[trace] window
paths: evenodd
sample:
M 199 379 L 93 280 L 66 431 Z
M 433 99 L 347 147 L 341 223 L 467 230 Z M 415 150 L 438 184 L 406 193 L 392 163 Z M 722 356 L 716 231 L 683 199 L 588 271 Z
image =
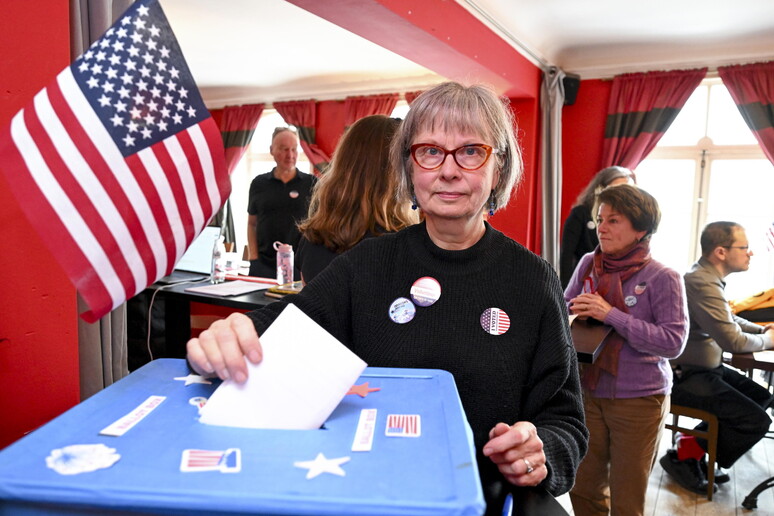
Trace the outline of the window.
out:
M 770 194 L 774 189 L 774 166 L 767 160 L 720 79 L 705 79 L 695 91 L 652 153 L 638 166 L 636 172 L 638 184 L 656 197 L 661 208 L 662 218 L 658 231 L 652 240 L 653 257 L 683 273 L 701 254 L 699 240 L 701 230 L 709 222 L 726 219 L 744 225 L 754 255 L 748 272 L 728 275 L 726 292 L 729 299 L 743 298 L 771 287 L 774 282 L 774 252 L 767 247 L 766 231 L 774 219 L 774 206 Z
M 235 249 L 242 250 L 247 244 L 247 210 L 249 187 L 253 178 L 259 174 L 271 171 L 274 167 L 275 163 L 269 151 L 272 134 L 275 128 L 288 125 L 275 109 L 266 108 L 262 114 L 247 150 L 231 176 L 232 192 L 230 199 L 235 230 Z M 310 173 L 312 166 L 299 145 L 298 152 L 297 168 L 303 172 Z M 391 115 L 393 117 L 404 118 L 408 110 L 408 104 L 403 100 L 399 100 Z

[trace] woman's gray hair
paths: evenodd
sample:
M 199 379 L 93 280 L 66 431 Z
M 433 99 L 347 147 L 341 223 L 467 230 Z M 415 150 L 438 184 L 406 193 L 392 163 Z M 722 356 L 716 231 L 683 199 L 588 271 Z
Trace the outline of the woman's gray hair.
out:
M 493 189 L 496 210 L 507 205 L 513 190 L 522 178 L 522 156 L 514 136 L 514 118 L 506 100 L 499 98 L 493 90 L 483 85 L 464 86 L 456 82 L 445 82 L 425 91 L 413 102 L 407 115 L 393 139 L 391 147 L 391 158 L 395 169 L 400 175 L 396 196 L 402 201 L 411 199 L 413 194 L 412 175 L 413 161 L 410 154 L 410 148 L 417 134 L 424 130 L 433 131 L 440 129 L 446 132 L 457 131 L 479 135 L 498 152 L 489 159 L 496 159 L 496 169 L 500 172 L 499 181 Z

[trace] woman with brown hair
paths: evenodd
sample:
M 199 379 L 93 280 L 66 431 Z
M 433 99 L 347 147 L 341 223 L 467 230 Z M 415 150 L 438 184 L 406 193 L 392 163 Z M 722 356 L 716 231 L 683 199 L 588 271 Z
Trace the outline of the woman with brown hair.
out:
M 308 282 L 328 265 L 336 256 L 353 247 L 363 239 L 399 230 L 417 222 L 418 218 L 407 202 L 398 201 L 395 195 L 398 179 L 389 160 L 389 149 L 392 138 L 400 124 L 400 120 L 381 115 L 372 115 L 360 119 L 347 130 L 340 140 L 329 169 L 315 187 L 310 203 L 308 218 L 298 225 L 302 235 L 296 258 L 296 265 L 304 282 Z

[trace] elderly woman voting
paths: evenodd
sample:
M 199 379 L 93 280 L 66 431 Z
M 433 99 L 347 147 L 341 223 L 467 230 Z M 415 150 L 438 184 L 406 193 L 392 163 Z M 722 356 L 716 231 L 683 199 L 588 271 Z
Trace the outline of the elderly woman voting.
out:
M 197 373 L 244 381 L 247 369 L 245 359 L 255 363 L 262 359 L 258 334 L 262 334 L 288 302 L 293 303 L 371 366 L 440 369 L 452 372 L 473 434 L 488 514 L 501 514 L 504 498 L 514 486 L 542 486 L 556 496 L 569 490 L 587 446 L 577 361 L 569 336 L 568 320 L 557 275 L 546 262 L 491 227 L 483 215 L 505 206 L 521 174 L 521 156 L 514 140 L 511 110 L 489 89 L 449 82 L 433 87 L 416 99 L 393 140 L 391 154 L 399 179 L 398 195 L 420 209 L 425 219 L 398 232 L 366 240 L 334 259 L 302 292 L 245 315 L 236 313 L 216 323 L 188 343 L 188 360 Z
M 685 291 L 680 274 L 651 259 L 649 241 L 660 220 L 658 204 L 650 194 L 632 185 L 620 185 L 604 189 L 600 194 L 597 220 L 598 248 L 581 259 L 565 292 L 569 310 L 580 317 L 590 317 L 611 326 L 614 330 L 605 340 L 603 350 L 593 364 L 584 366 L 582 378 L 586 419 L 590 434 L 589 451 L 581 464 L 571 497 L 576 516 L 611 514 L 618 515 L 639 515 L 643 513 L 649 474 L 655 462 L 664 421 L 668 413 L 672 376 L 668 360 L 677 357 L 683 349 L 688 327 Z

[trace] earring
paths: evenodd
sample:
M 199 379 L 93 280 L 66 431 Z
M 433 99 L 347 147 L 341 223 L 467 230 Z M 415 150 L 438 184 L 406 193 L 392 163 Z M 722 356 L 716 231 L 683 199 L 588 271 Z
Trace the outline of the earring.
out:
M 489 215 L 492 216 L 494 215 L 496 207 L 495 198 L 494 200 L 494 195 L 490 195 L 489 210 Z
M 411 197 L 412 201 L 412 205 L 411 208 L 413 210 L 417 210 L 418 207 L 416 197 L 413 193 Z

